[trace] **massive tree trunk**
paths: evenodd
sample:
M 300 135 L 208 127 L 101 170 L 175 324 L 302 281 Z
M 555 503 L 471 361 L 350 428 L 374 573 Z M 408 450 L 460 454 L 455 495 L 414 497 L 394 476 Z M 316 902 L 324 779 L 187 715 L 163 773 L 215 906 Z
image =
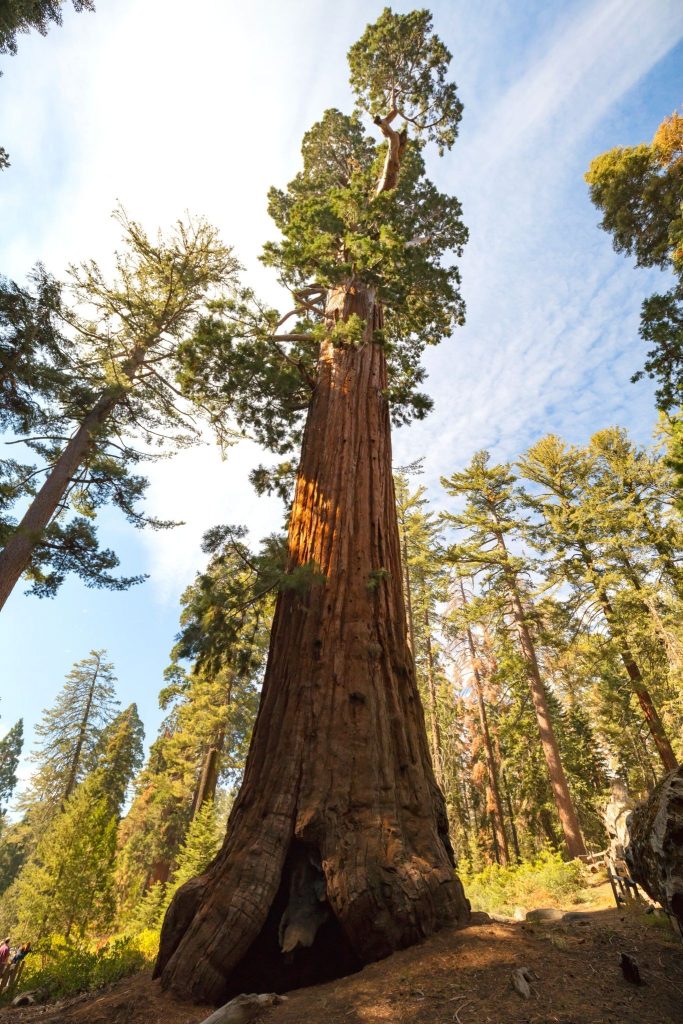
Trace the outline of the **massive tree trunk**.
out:
M 328 331 L 355 315 L 366 324 L 361 345 L 323 341 L 316 385 L 306 425 L 289 533 L 289 569 L 293 584 L 278 596 L 261 702 L 241 790 L 231 816 L 225 846 L 207 872 L 178 891 L 164 923 L 156 972 L 178 994 L 219 1001 L 247 988 L 288 988 L 341 975 L 417 941 L 445 923 L 466 920 L 470 908 L 454 871 L 444 801 L 433 774 L 406 626 L 391 458 L 385 351 L 374 336 L 383 326 L 382 310 L 371 287 L 352 279 L 328 292 L 325 315 Z M 407 135 L 390 127 L 398 112 L 374 119 L 389 143 L 376 195 L 396 188 Z
M 382 311 L 371 289 L 352 281 L 329 292 L 326 310 L 328 328 L 355 313 L 367 323 L 362 346 L 322 344 L 317 382 L 307 420 L 289 532 L 289 568 L 293 585 L 278 596 L 262 697 L 244 777 L 221 852 L 205 874 L 181 887 L 165 918 L 156 970 L 165 986 L 183 996 L 219 1002 L 240 991 L 282 989 L 341 975 L 419 940 L 448 922 L 465 921 L 469 908 L 453 866 L 444 802 L 434 778 L 406 629 L 391 458 L 385 353 L 372 334 L 381 327 Z

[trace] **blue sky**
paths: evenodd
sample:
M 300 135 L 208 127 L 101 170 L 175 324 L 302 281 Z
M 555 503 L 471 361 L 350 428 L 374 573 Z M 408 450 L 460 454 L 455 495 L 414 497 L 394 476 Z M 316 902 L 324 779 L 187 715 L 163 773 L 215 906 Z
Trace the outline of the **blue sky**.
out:
M 461 267 L 469 322 L 450 342 L 426 354 L 435 411 L 427 421 L 394 434 L 397 465 L 426 454 L 425 477 L 433 499 L 443 504 L 437 479 L 460 468 L 477 448 L 488 447 L 497 458 L 512 458 L 549 430 L 578 443 L 603 426 L 620 423 L 645 442 L 656 418 L 650 385 L 628 383 L 644 356 L 637 332 L 640 301 L 658 285 L 658 272 L 635 271 L 630 261 L 614 253 L 589 201 L 583 176 L 591 157 L 613 146 L 644 142 L 683 99 L 683 8 L 678 0 L 524 0 L 449 0 L 432 5 L 435 27 L 454 54 L 453 71 L 465 108 L 460 137 L 451 153 L 429 167 L 440 188 L 460 196 L 471 239 Z M 177 0 L 99 0 L 96 15 L 65 12 L 63 28 L 20 38 L 18 56 L 0 58 L 0 143 L 10 151 L 13 166 L 0 176 L 0 271 L 20 280 L 38 258 L 58 276 L 69 262 L 94 256 L 106 267 L 117 239 L 109 214 L 118 199 L 152 231 L 188 211 L 206 215 L 234 247 L 256 288 L 271 298 L 276 294 L 270 274 L 256 262 L 260 247 L 273 233 L 264 208 L 267 187 L 284 183 L 296 172 L 301 135 L 327 106 L 350 107 L 345 53 L 383 3 L 253 0 L 247 5 L 221 0 L 196 0 L 191 8 Z M 151 742 L 161 715 L 155 702 L 178 623 L 178 597 L 202 562 L 199 544 L 203 530 L 218 522 L 246 522 L 256 539 L 280 524 L 279 506 L 255 497 L 247 484 L 248 469 L 263 457 L 247 443 L 222 460 L 210 444 L 152 468 L 149 508 L 187 524 L 176 531 L 146 535 L 132 530 L 113 512 L 100 517 L 100 540 L 120 553 L 124 573 L 149 572 L 149 582 L 122 595 L 90 591 L 71 579 L 51 602 L 14 594 L 0 617 L 0 733 L 23 715 L 29 736 L 44 707 L 52 702 L 70 665 L 95 647 L 106 648 L 117 669 L 121 702 L 137 701 Z

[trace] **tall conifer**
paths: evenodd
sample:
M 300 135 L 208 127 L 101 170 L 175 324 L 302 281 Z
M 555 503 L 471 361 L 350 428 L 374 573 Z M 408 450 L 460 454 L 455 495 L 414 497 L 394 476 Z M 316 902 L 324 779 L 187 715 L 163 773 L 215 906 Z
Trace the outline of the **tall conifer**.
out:
M 400 422 L 424 414 L 430 402 L 420 393 L 422 347 L 447 337 L 464 316 L 457 270 L 442 259 L 461 250 L 466 237 L 457 200 L 439 193 L 424 171 L 423 144 L 451 148 L 462 110 L 447 70 L 451 55 L 432 29 L 428 11 L 394 14 L 388 7 L 348 53 L 357 114 L 328 110 L 304 137 L 301 169 L 285 190 L 271 189 L 269 208 L 281 236 L 263 254 L 293 296 L 292 310 L 281 313 L 266 309 L 247 293 L 241 303 L 216 308 L 214 319 L 203 326 L 203 348 L 188 369 L 185 386 L 201 395 L 203 388 L 222 380 L 239 422 L 280 455 L 302 446 L 288 537 L 288 582 L 278 593 L 262 699 L 243 784 L 233 810 L 225 846 L 208 874 L 180 889 L 165 920 L 157 970 L 178 993 L 219 1000 L 244 982 L 244 955 L 265 927 L 274 949 L 298 950 L 290 962 L 277 952 L 260 962 L 254 984 L 268 985 L 285 974 L 292 985 L 306 962 L 314 976 L 376 959 L 469 912 L 453 867 L 444 802 L 434 779 L 407 638 L 391 463 L 390 416 Z M 301 921 L 297 885 L 311 886 L 315 877 L 326 906 Z M 335 937 L 335 963 L 315 937 L 324 918 Z M 258 870 L 244 852 L 260 849 Z M 277 922 L 269 912 L 281 903 L 287 909 Z M 258 899 L 254 900 L 254 871 L 259 871 Z M 227 335 L 233 347 L 215 345 Z
M 487 452 L 478 452 L 465 470 L 442 481 L 450 495 L 467 497 L 464 512 L 445 516 L 450 525 L 469 531 L 468 536 L 451 549 L 451 558 L 466 571 L 483 572 L 489 585 L 498 588 L 507 600 L 511 617 L 517 632 L 520 651 L 525 667 L 550 780 L 568 851 L 573 858 L 585 853 L 585 847 L 572 797 L 568 786 L 550 713 L 545 685 L 541 675 L 531 628 L 529 606 L 520 577 L 525 567 L 522 559 L 512 554 L 508 546 L 510 538 L 519 527 L 515 517 L 516 509 L 513 491 L 514 477 L 507 466 L 490 466 Z

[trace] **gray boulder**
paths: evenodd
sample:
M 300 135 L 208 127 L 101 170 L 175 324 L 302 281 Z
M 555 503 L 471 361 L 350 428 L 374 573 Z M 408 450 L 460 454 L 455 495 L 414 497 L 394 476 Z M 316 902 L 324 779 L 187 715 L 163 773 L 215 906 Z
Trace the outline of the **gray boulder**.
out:
M 634 881 L 654 900 L 660 903 L 667 911 L 675 916 L 683 930 L 683 765 L 660 780 L 647 799 L 633 810 L 628 819 L 629 841 L 625 851 L 625 858 Z
M 202 1024 L 246 1024 L 265 1008 L 276 1005 L 286 1001 L 287 997 L 272 993 L 262 994 L 241 994 L 217 1010 L 202 1022 Z
M 526 913 L 526 922 L 556 922 L 561 921 L 564 916 L 564 912 L 555 908 L 537 908 Z
M 23 992 L 14 997 L 11 1005 L 14 1007 L 22 1007 L 35 1005 L 37 1001 L 35 992 Z

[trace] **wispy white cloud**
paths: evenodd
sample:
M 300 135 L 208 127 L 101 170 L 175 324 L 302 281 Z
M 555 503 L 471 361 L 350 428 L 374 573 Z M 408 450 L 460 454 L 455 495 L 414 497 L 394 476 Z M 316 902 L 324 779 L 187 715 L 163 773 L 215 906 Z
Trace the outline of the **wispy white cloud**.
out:
M 408 435 L 399 435 L 397 447 L 402 461 L 427 450 L 428 478 L 434 486 L 440 472 L 463 464 L 478 447 L 490 447 L 498 458 L 512 458 L 533 440 L 550 429 L 580 439 L 607 422 L 621 421 L 643 435 L 654 416 L 648 385 L 634 389 L 628 379 L 643 360 L 637 336 L 639 301 L 656 275 L 639 272 L 637 279 L 596 228 L 597 217 L 582 183 L 585 142 L 615 103 L 624 97 L 683 36 L 683 7 L 667 0 L 655 5 L 610 0 L 584 4 L 557 19 L 548 38 L 536 41 L 537 58 L 478 116 L 482 127 L 454 151 L 441 178 L 453 177 L 463 201 L 472 236 L 462 266 L 469 324 L 447 345 L 426 355 L 436 412 Z M 601 148 L 623 141 L 609 138 Z
M 528 147 L 545 163 L 545 156 L 553 162 L 562 162 L 576 142 L 596 124 L 616 101 L 627 92 L 673 47 L 683 34 L 683 10 L 677 0 L 658 0 L 646 5 L 640 0 L 589 0 L 578 7 L 568 6 L 560 11 L 550 33 L 538 38 L 535 45 L 536 57 L 528 68 L 495 102 L 473 141 L 467 157 L 480 171 L 495 172 Z
M 424 423 L 398 433 L 395 444 L 398 462 L 428 450 L 430 480 L 465 460 L 476 447 L 489 446 L 506 458 L 547 428 L 586 434 L 600 417 L 649 415 L 647 391 L 624 393 L 637 360 L 635 338 L 639 297 L 595 228 L 592 211 L 578 212 L 571 183 L 580 179 L 582 144 L 607 113 L 683 35 L 683 10 L 677 0 L 593 0 L 546 10 L 542 30 L 513 55 L 505 53 L 504 25 L 519 17 L 514 6 L 483 5 L 478 17 L 469 4 L 435 4 L 435 25 L 456 55 L 455 74 L 475 109 L 451 155 L 433 167 L 442 187 L 461 195 L 472 237 L 462 268 L 469 323 L 450 343 L 427 355 L 436 412 Z M 350 106 L 343 52 L 383 4 L 352 0 L 332 5 L 303 0 L 284 5 L 258 0 L 240 9 L 214 0 L 197 0 L 190 18 L 181 0 L 121 0 L 90 15 L 69 16 L 64 30 L 26 38 L 2 81 L 3 142 L 12 152 L 14 167 L 2 180 L 3 269 L 19 275 L 39 256 L 57 271 L 68 261 L 92 254 L 106 262 L 116 240 L 115 226 L 105 215 L 118 198 L 150 228 L 169 223 L 186 209 L 207 215 L 236 247 L 258 289 L 273 296 L 273 279 L 256 261 L 262 244 L 273 232 L 265 210 L 268 186 L 286 181 L 296 169 L 301 134 L 327 105 Z M 280 523 L 277 503 L 256 499 L 247 482 L 247 469 L 260 457 L 248 445 L 232 451 L 225 463 L 208 447 L 151 468 L 151 511 L 187 521 L 182 529 L 145 536 L 151 573 L 161 596 L 175 596 L 199 564 L 201 531 L 219 521 L 252 521 L 255 537 Z
M 283 521 L 283 508 L 280 499 L 257 496 L 248 481 L 249 471 L 263 459 L 263 452 L 252 442 L 245 441 L 228 450 L 227 461 L 222 459 L 216 446 L 208 443 L 200 447 L 183 451 L 171 460 L 154 464 L 149 468 L 150 490 L 147 505 L 151 513 L 163 518 L 171 515 L 184 524 L 171 530 L 144 534 L 150 557 L 149 570 L 159 597 L 176 603 L 179 585 L 190 581 L 206 560 L 200 549 L 203 535 L 210 527 L 226 524 L 247 526 L 251 542 L 256 543 L 267 535 L 280 529 Z

